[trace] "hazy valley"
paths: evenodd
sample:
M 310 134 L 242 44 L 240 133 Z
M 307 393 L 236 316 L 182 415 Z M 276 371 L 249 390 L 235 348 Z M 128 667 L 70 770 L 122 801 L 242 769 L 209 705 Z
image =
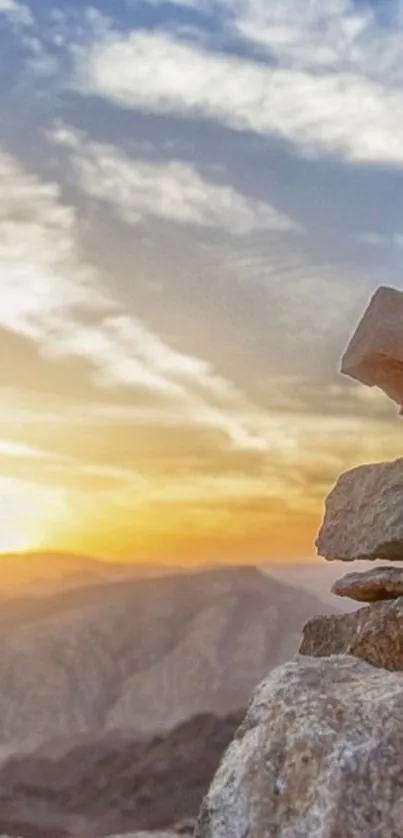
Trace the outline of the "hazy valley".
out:
M 236 716 L 247 705 L 252 689 L 272 668 L 289 659 L 297 649 L 302 626 L 308 618 L 323 611 L 323 603 L 307 591 L 287 585 L 250 566 L 144 578 L 131 574 L 120 577 L 121 569 L 101 568 L 102 579 L 89 573 L 80 587 L 79 561 L 75 563 L 74 585 L 39 596 L 7 596 L 0 617 L 0 672 L 1 756 L 4 762 L 0 775 L 0 828 L 29 837 L 32 828 L 66 828 L 68 834 L 87 835 L 95 823 L 98 835 L 114 831 L 171 825 L 173 815 L 192 814 L 224 746 L 234 731 Z M 189 801 L 182 813 L 169 785 L 173 776 L 183 785 L 183 776 L 189 778 Z M 201 741 L 195 732 L 203 730 Z

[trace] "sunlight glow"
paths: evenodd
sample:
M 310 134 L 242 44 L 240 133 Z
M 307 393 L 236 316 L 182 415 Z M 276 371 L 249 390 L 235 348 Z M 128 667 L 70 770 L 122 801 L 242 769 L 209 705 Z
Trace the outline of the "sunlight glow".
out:
M 60 491 L 26 481 L 0 476 L 0 553 L 22 552 L 34 550 L 41 546 L 52 531 L 58 524 L 61 515 L 65 514 L 64 499 Z
M 23 551 L 32 549 L 36 546 L 38 539 L 35 532 L 36 528 L 35 520 L 36 516 L 35 504 L 22 494 L 18 495 L 15 491 L 8 492 L 3 489 L 0 493 L 0 553 Z

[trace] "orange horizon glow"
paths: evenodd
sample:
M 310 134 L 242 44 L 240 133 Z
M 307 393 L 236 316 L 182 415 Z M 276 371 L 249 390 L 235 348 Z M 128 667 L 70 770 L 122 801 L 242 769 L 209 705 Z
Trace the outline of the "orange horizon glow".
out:
M 40 449 L 34 449 L 29 429 L 19 437 L 19 457 L 2 458 L 9 472 L 0 478 L 0 554 L 61 553 L 89 556 L 108 561 L 191 566 L 201 565 L 317 562 L 314 542 L 322 519 L 324 499 L 341 471 L 366 461 L 398 456 L 400 444 L 400 424 L 389 423 L 387 436 L 380 421 L 356 418 L 337 427 L 332 418 L 300 417 L 298 426 L 296 418 L 284 416 L 277 447 L 273 436 L 267 450 L 249 453 L 233 451 L 225 454 L 235 466 L 228 476 L 223 453 L 218 449 L 208 475 L 187 469 L 180 474 L 181 461 L 195 457 L 191 446 L 178 451 L 168 472 L 161 473 L 151 458 L 125 463 L 124 450 L 114 466 L 87 466 L 84 459 L 76 461 L 80 430 L 73 435 L 57 428 L 57 441 L 62 449 L 59 462 L 43 436 Z M 114 440 L 106 435 L 97 453 L 99 458 L 108 453 Z M 136 435 L 132 428 L 126 445 L 129 452 Z M 165 442 L 162 434 L 159 440 L 160 449 L 170 445 L 169 433 Z M 11 453 L 17 450 L 15 441 L 8 446 Z M 328 446 L 329 431 L 332 435 L 332 449 Z

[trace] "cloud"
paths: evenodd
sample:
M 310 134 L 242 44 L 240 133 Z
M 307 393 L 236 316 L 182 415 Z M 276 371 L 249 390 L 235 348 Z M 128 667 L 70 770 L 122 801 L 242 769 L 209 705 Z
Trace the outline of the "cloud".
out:
M 48 357 L 78 357 L 90 363 L 99 386 L 108 387 L 141 388 L 157 393 L 161 399 L 160 407 L 163 411 L 167 402 L 176 405 L 175 409 L 190 422 L 195 420 L 212 427 L 221 428 L 235 446 L 265 448 L 267 443 L 259 428 L 264 426 L 259 413 L 231 383 L 216 373 L 211 364 L 173 349 L 150 330 L 133 314 L 127 313 L 110 289 L 106 289 L 102 275 L 83 260 L 80 250 L 77 220 L 73 209 L 63 203 L 59 188 L 25 172 L 9 154 L 0 153 L 0 175 L 2 183 L 2 200 L 0 208 L 0 269 L 2 280 L 2 305 L 0 311 L 0 326 L 33 339 Z
M 75 237 L 75 218 L 73 210 L 62 203 L 59 187 L 55 184 L 43 182 L 23 170 L 12 156 L 0 150 L 0 176 L 2 184 L 2 199 L 0 209 L 0 260 L 2 280 L 0 318 L 0 325 L 36 340 L 44 340 L 48 332 L 50 342 L 52 332 L 61 316 L 76 306 L 87 312 L 99 312 L 112 306 L 105 294 L 99 290 L 93 270 L 80 261 L 79 249 Z
M 2 14 L 7 17 L 9 21 L 17 25 L 31 25 L 33 21 L 32 15 L 28 6 L 15 0 L 0 0 L 0 23 Z
M 72 161 L 80 187 L 88 194 L 111 205 L 120 218 L 130 224 L 136 224 L 150 217 L 155 217 L 177 223 L 223 228 L 234 234 L 247 234 L 254 230 L 286 231 L 294 229 L 292 221 L 265 202 L 250 199 L 244 196 L 231 186 L 217 184 L 203 178 L 194 165 L 173 159 L 167 163 L 151 163 L 135 157 L 130 157 L 116 146 L 85 141 L 82 135 L 62 127 L 51 134 L 55 142 L 72 150 Z
M 0 439 L 0 457 L 21 458 L 36 459 L 42 457 L 42 452 L 24 443 L 4 439 Z
M 263 0 L 238 0 L 236 5 L 237 13 L 234 18 L 234 29 L 246 39 L 263 47 L 282 64 L 314 69 L 357 69 L 367 65 L 366 57 L 376 35 L 373 12 L 369 6 L 362 4 L 358 5 L 346 0 L 326 0 L 326 10 L 318 0 L 307 4 L 297 0 L 273 0 L 269 7 Z
M 396 233 L 389 235 L 387 235 L 372 231 L 364 231 L 353 235 L 353 238 L 357 243 L 378 248 L 392 248 L 403 249 L 403 233 Z
M 96 94 L 125 108 L 139 109 L 145 112 L 213 120 L 238 131 L 250 131 L 263 136 L 279 137 L 291 143 L 302 154 L 330 154 L 347 160 L 403 166 L 403 151 L 399 138 L 403 129 L 403 94 L 390 81 L 394 68 L 386 67 L 384 73 L 370 75 L 365 71 L 369 60 L 343 61 L 329 54 L 328 62 L 319 60 L 320 37 L 318 31 L 316 56 L 308 63 L 312 42 L 309 13 L 301 13 L 301 3 L 297 4 L 307 29 L 306 57 L 290 55 L 292 45 L 298 50 L 298 35 L 291 14 L 296 4 L 286 3 L 288 14 L 282 27 L 266 30 L 266 35 L 277 45 L 276 62 L 267 63 L 229 54 L 216 54 L 195 44 L 183 42 L 163 32 L 109 33 L 78 53 L 75 85 L 84 94 Z M 344 22 L 345 38 L 355 44 L 360 29 L 353 19 Z M 253 19 L 242 14 L 242 4 L 238 22 L 247 35 L 245 21 Z M 370 56 L 376 57 L 376 45 L 371 47 Z M 316 18 L 324 25 L 323 16 L 316 13 Z M 268 23 L 273 13 L 268 11 L 266 18 Z

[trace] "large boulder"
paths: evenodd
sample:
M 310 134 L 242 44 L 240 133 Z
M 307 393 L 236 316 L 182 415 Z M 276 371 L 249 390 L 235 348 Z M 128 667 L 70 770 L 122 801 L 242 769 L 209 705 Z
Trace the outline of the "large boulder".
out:
M 403 457 L 393 461 L 360 466 L 342 474 L 326 499 L 324 520 L 316 540 L 316 547 L 319 554 L 328 560 L 336 560 L 351 561 L 357 559 L 373 560 L 384 559 L 391 561 L 403 561 Z
M 403 293 L 395 289 L 382 286 L 374 294 L 346 350 L 341 363 L 341 372 L 369 386 L 377 386 L 401 407 L 403 403 Z
M 308 621 L 303 630 L 303 636 L 299 652 L 304 655 L 319 657 L 328 657 L 332 655 L 351 654 L 377 667 L 392 671 L 403 671 L 403 597 L 393 601 L 380 602 L 363 608 L 355 612 L 338 616 L 327 616 L 315 617 Z
M 247 715 L 225 755 L 202 806 L 195 834 L 196 838 L 341 838 L 398 838 L 403 835 L 403 674 L 383 672 L 349 655 L 329 659 L 297 658 L 274 671 L 255 692 Z
M 334 595 L 351 599 L 360 602 L 367 602 L 371 603 L 386 600 L 395 599 L 403 595 L 403 568 L 390 567 L 376 567 L 366 572 L 357 572 L 349 573 L 334 583 L 331 590 Z

